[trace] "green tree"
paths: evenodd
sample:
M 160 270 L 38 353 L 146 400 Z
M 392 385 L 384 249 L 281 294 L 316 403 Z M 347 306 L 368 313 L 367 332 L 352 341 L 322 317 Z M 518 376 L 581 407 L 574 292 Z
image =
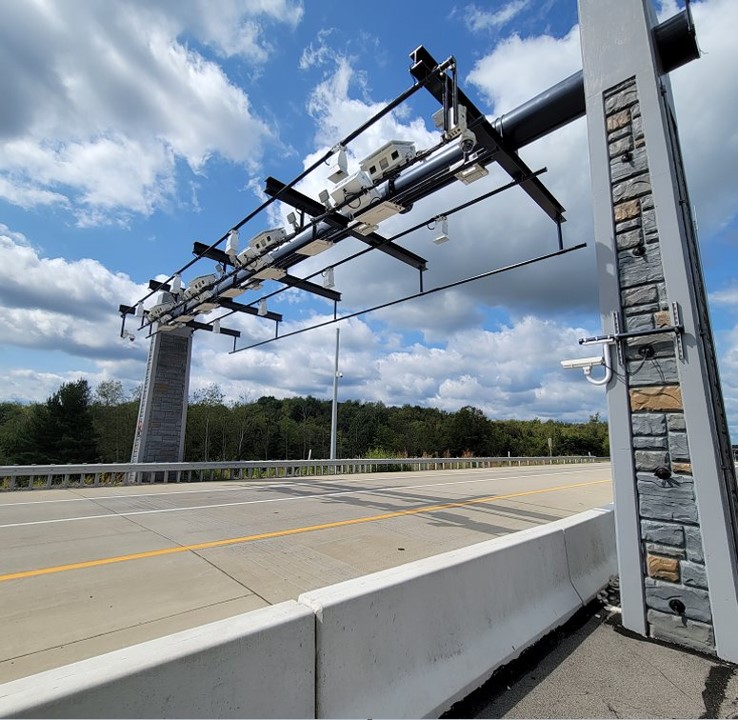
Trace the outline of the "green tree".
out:
M 36 463 L 61 464 L 88 463 L 98 461 L 97 439 L 90 407 L 90 390 L 87 380 L 81 379 L 75 382 L 64 383 L 43 405 L 36 405 L 32 407 L 29 421 L 17 445 L 17 459 L 22 464 Z
M 117 380 L 107 380 L 99 383 L 95 390 L 94 397 L 91 407 L 94 425 L 98 440 L 98 451 L 103 462 L 125 462 L 130 458 L 135 427 L 137 408 L 137 402 L 127 399 L 122 383 Z

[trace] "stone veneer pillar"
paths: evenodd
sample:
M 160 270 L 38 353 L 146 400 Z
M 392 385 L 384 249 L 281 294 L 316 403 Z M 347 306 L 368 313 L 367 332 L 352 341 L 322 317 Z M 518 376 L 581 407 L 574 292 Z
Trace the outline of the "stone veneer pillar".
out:
M 156 333 L 151 340 L 146 374 L 142 392 L 131 462 L 179 462 L 183 460 L 185 431 L 188 396 L 191 352 L 193 330 L 185 328 L 173 331 Z
M 621 361 L 613 349 L 614 380 L 608 386 L 608 398 L 623 624 L 632 630 L 738 661 L 738 628 L 736 484 L 695 233 L 690 210 L 668 78 L 662 77 L 656 64 L 651 28 L 656 24 L 650 0 L 579 0 L 601 311 L 604 330 L 609 333 L 669 328 L 680 318 L 683 325 L 681 353 L 674 332 L 620 340 Z

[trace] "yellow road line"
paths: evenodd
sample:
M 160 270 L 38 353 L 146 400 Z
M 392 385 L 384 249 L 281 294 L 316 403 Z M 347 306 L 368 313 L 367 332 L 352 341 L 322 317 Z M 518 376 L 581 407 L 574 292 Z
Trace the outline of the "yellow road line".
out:
M 463 501 L 427 506 L 375 515 L 320 524 L 194 544 L 178 546 L 63 565 L 49 567 L 0 575 L 0 582 L 29 578 L 75 570 L 96 567 L 129 561 L 162 556 L 191 551 L 203 550 L 255 541 L 289 536 L 304 533 L 372 522 L 406 516 L 464 507 L 533 495 L 609 483 L 611 480 L 604 480 L 558 486 L 544 489 L 525 491 L 503 495 L 490 496 Z

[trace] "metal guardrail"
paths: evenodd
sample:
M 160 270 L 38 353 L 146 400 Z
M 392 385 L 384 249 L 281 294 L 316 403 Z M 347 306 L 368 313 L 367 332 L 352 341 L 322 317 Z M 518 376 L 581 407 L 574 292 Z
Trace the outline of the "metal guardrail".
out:
M 394 471 L 396 472 L 447 469 L 467 469 L 492 467 L 606 462 L 609 458 L 585 456 L 563 456 L 555 457 L 417 458 L 310 460 L 208 462 L 184 463 L 135 463 L 56 465 L 0 466 L 0 490 L 26 490 L 77 487 L 89 487 L 159 483 L 185 483 L 215 481 L 239 481 L 272 478 L 285 478 Z

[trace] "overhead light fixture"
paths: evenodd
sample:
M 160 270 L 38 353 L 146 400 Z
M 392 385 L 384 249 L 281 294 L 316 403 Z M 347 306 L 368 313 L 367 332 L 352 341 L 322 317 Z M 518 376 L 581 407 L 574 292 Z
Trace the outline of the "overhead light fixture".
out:
M 220 297 L 230 298 L 234 298 L 242 294 L 246 291 L 246 287 L 238 287 L 234 286 L 234 287 L 228 289 L 220 293 Z
M 218 307 L 217 303 L 211 302 L 202 302 L 195 307 L 194 310 L 196 313 L 200 313 L 205 314 L 209 312 Z
M 265 298 L 260 300 L 258 309 L 257 314 L 262 317 L 267 315 L 268 312 L 267 301 Z
M 212 322 L 211 328 L 212 326 L 212 332 L 216 334 L 218 334 L 221 332 L 220 319 L 217 319 Z
M 432 241 L 436 244 L 442 244 L 446 242 L 450 239 L 448 235 L 448 220 L 446 216 L 442 216 L 436 219 L 441 221 L 441 231 L 439 235 Z
M 322 272 L 323 280 L 323 287 L 327 289 L 333 288 L 335 284 L 334 279 L 334 270 L 332 266 Z
M 348 176 L 347 167 L 347 157 L 345 148 L 340 145 L 336 158 L 336 164 L 331 169 L 331 173 L 327 178 L 334 184 L 344 179 Z
M 403 211 L 404 207 L 402 205 L 389 201 L 385 201 L 378 204 L 373 205 L 365 211 L 355 214 L 356 219 L 366 224 L 375 225 Z
M 216 268 L 216 269 L 218 273 L 221 277 L 225 274 L 225 269 L 226 271 L 225 265 L 222 263 L 217 263 Z
M 330 199 L 330 193 L 325 189 L 319 192 L 319 199 L 326 209 L 330 210 L 332 207 Z
M 480 164 L 476 163 L 456 173 L 455 172 L 455 177 L 467 185 L 468 185 L 488 175 L 489 171 Z
M 308 256 L 314 256 L 331 248 L 334 244 L 332 241 L 318 238 L 314 240 L 306 245 L 295 250 L 296 254 Z
M 237 229 L 231 229 L 228 234 L 225 253 L 226 253 L 233 263 L 235 257 L 238 253 L 239 241 L 239 235 Z
M 367 236 L 373 233 L 378 230 L 378 225 L 376 225 L 364 222 L 360 222 L 350 228 L 363 236 Z
M 286 271 L 284 269 L 277 267 L 266 267 L 253 274 L 253 277 L 260 279 L 277 280 L 281 279 L 286 275 Z
M 287 220 L 293 227 L 296 232 L 299 228 L 297 218 L 294 212 L 289 212 L 287 215 Z
M 127 330 L 125 330 L 122 334 L 121 338 L 126 339 L 127 339 L 134 343 L 135 339 L 135 335 L 131 332 Z
M 144 316 L 144 307 L 143 302 L 139 302 L 136 306 L 135 313 L 135 317 L 139 318 L 143 318 Z

